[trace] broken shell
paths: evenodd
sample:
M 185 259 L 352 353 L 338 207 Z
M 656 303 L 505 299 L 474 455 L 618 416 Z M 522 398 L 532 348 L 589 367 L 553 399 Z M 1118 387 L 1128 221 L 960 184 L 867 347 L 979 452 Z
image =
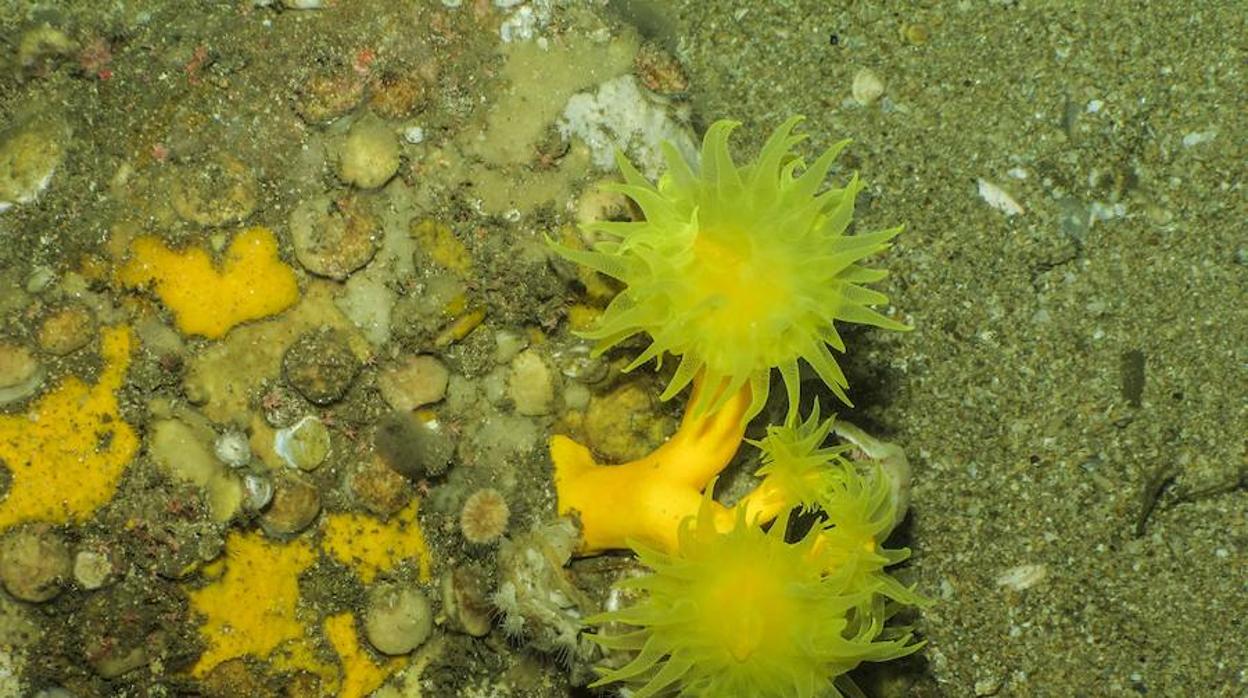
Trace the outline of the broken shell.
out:
M 274 492 L 274 486 L 271 480 L 267 477 L 259 474 L 249 473 L 242 478 L 243 496 L 243 508 L 250 512 L 258 512 L 264 509 L 272 500 Z

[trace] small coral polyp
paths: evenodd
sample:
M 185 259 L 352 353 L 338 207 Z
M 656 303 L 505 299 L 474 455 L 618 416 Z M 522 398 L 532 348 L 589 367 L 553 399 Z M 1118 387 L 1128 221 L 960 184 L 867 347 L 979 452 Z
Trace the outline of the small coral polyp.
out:
M 797 408 L 799 359 L 806 361 L 839 398 L 848 404 L 848 383 L 831 350 L 844 351 L 845 346 L 834 324 L 839 320 L 901 330 L 907 327 L 872 308 L 887 303 L 887 296 L 861 286 L 887 276 L 885 271 L 861 266 L 861 261 L 884 250 L 901 228 L 846 236 L 861 183 L 855 176 L 845 187 L 817 192 L 845 141 L 826 150 L 808 167 L 791 151 L 805 137 L 792 134 L 801 117 L 793 117 L 771 134 L 754 162 L 737 167 L 728 152 L 728 137 L 738 123 L 719 120 L 706 133 L 697 172 L 667 143 L 663 150 L 668 170 L 655 185 L 647 180 L 622 156 L 617 159 L 625 181 L 613 188 L 635 200 L 645 217 L 641 222 L 598 222 L 587 229 L 603 238 L 590 251 L 556 248 L 565 256 L 626 284 L 585 337 L 597 340 L 600 352 L 637 333 L 649 334 L 652 344 L 631 363 L 630 369 L 667 353 L 680 357 L 680 363 L 661 399 L 674 397 L 701 373 L 709 386 L 725 386 L 727 390 L 707 390 L 690 407 L 696 411 L 717 409 L 734 393 L 748 386 L 752 400 L 745 419 L 760 412 L 768 396 L 771 369 L 781 370 L 792 411 Z
M 634 698 L 671 694 L 678 685 L 679 695 L 808 698 L 857 692 L 845 674 L 863 661 L 887 661 L 916 651 L 907 632 L 883 629 L 888 615 L 881 584 L 874 576 L 887 577 L 878 568 L 872 576 L 847 575 L 830 557 L 824 530 L 814 529 L 796 544 L 784 541 L 788 515 L 780 517 L 768 531 L 748 522 L 741 512 L 734 527 L 724 533 L 717 523 L 708 497 L 697 518 L 684 520 L 675 552 L 670 553 L 641 547 L 636 551 L 653 573 L 620 584 L 644 592 L 644 598 L 633 606 L 594 617 L 590 622 L 634 626 L 628 633 L 596 635 L 594 640 L 606 648 L 637 652 L 633 659 L 622 667 L 605 670 L 597 685 L 623 681 L 635 687 Z M 905 602 L 914 602 L 918 597 L 899 585 L 887 588 Z

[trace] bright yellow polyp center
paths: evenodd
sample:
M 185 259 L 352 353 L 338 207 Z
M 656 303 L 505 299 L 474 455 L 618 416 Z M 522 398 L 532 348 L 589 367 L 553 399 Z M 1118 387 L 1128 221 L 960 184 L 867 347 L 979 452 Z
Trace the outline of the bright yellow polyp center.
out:
M 701 623 L 714 643 L 724 647 L 733 660 L 744 663 L 752 658 L 762 649 L 776 642 L 774 635 L 777 628 L 786 623 L 785 595 L 773 571 L 753 569 L 746 565 L 734 565 L 727 568 L 708 584 L 701 608 L 703 616 Z
M 768 269 L 759 263 L 758 255 L 744 245 L 727 244 L 701 232 L 695 239 L 693 245 L 694 263 L 691 270 L 692 305 L 708 308 L 708 325 L 721 327 L 726 330 L 738 329 L 744 332 L 782 308 L 791 295 L 778 269 Z

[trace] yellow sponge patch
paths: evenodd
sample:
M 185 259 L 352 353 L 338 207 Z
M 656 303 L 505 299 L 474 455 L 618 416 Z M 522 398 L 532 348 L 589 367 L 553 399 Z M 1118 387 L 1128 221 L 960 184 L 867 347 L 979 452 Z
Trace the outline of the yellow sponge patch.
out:
M 115 392 L 121 386 L 130 360 L 131 334 L 128 327 L 109 327 L 102 330 L 100 353 L 104 366 L 94 387 L 74 377 L 67 378 L 23 413 L 0 416 L 0 459 L 11 472 L 11 485 L 0 506 L 0 530 L 25 521 L 60 523 L 85 520 L 112 497 L 116 487 L 139 442 L 133 429 L 121 417 Z
M 202 677 L 223 661 L 249 655 L 266 658 L 281 646 L 286 656 L 284 663 L 314 669 L 319 667 L 306 638 L 304 625 L 297 617 L 299 597 L 298 576 L 314 562 L 316 556 L 310 545 L 298 540 L 283 544 L 268 541 L 259 534 L 231 533 L 226 541 L 224 576 L 205 587 L 189 591 L 191 607 L 205 617 L 199 631 L 208 646 L 191 671 L 193 676 Z
M 350 613 L 341 613 L 328 617 L 325 622 L 325 634 L 337 653 L 342 664 L 340 685 L 337 694 L 341 698 L 362 698 L 371 694 L 391 675 L 403 666 L 403 661 L 398 658 L 385 659 L 381 665 L 376 664 L 361 647 L 355 627 L 355 622 Z
M 431 579 L 431 557 L 417 519 L 417 501 L 413 502 L 386 521 L 358 513 L 340 513 L 327 516 L 323 528 L 323 548 L 330 556 L 355 570 L 365 584 L 371 583 L 379 573 L 389 571 L 404 559 L 417 558 L 422 582 Z
M 220 338 L 239 323 L 274 315 L 298 301 L 299 291 L 295 274 L 277 255 L 277 243 L 272 231 L 262 227 L 254 227 L 237 234 L 226 251 L 221 269 L 217 269 L 208 251 L 195 247 L 180 251 L 171 250 L 155 237 L 146 236 L 135 239 L 131 246 L 131 257 L 118 273 L 119 282 L 128 287 L 151 286 L 163 303 L 174 313 L 179 330 L 188 335 L 201 335 L 211 339 Z

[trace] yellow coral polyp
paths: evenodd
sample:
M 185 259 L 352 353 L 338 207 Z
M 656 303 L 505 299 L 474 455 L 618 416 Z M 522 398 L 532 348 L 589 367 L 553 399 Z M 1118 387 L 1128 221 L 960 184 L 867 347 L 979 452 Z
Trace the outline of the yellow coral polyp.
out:
M 799 359 L 808 363 L 835 394 L 848 404 L 847 381 L 830 349 L 845 351 L 835 321 L 862 323 L 892 329 L 907 328 L 873 309 L 888 298 L 861 285 L 882 279 L 887 272 L 860 266 L 861 260 L 885 250 L 900 228 L 846 236 L 860 182 L 855 176 L 845 187 L 817 192 L 845 141 L 832 146 L 807 167 L 791 150 L 804 138 L 791 133 L 801 118 L 793 117 L 772 133 L 753 163 L 737 167 L 728 152 L 728 136 L 737 123 L 719 120 L 706 133 L 697 172 L 667 143 L 663 148 L 667 169 L 656 185 L 646 180 L 622 155 L 617 159 L 625 182 L 613 187 L 633 199 L 644 213 L 644 222 L 598 222 L 587 229 L 603 236 L 591 252 L 555 245 L 561 255 L 625 283 L 594 327 L 581 335 L 597 340 L 600 352 L 639 332 L 648 334 L 652 343 L 631 364 L 630 369 L 669 352 L 681 360 L 662 398 L 671 399 L 701 373 L 709 385 L 727 385 L 720 395 L 725 400 L 747 384 L 753 397 L 745 418 L 758 414 L 768 396 L 771 369 L 780 369 L 792 411 L 797 405 Z M 709 392 L 691 410 L 718 409 Z
M 240 323 L 274 315 L 293 305 L 299 298 L 297 279 L 292 269 L 279 258 L 276 238 L 268 228 L 254 227 L 237 233 L 227 249 L 219 270 L 207 250 L 195 246 L 181 251 L 169 249 L 159 238 L 144 236 L 132 241 L 130 260 L 119 270 L 118 278 L 122 285 L 132 288 L 149 286 L 174 315 L 178 329 L 185 335 L 200 335 L 210 339 L 220 338 Z
M 736 696 L 802 698 L 840 694 L 838 686 L 849 688 L 848 672 L 863 661 L 886 661 L 916 651 L 908 634 L 887 633 L 883 626 L 888 614 L 881 598 L 870 584 L 848 584 L 828 563 L 815 530 L 796 543 L 786 543 L 787 515 L 766 531 L 748 522 L 740 512 L 733 527 L 724 532 L 708 496 L 696 518 L 686 519 L 680 528 L 677 546 L 671 553 L 638 546 L 638 556 L 653 572 L 621 582 L 621 586 L 644 592 L 636 605 L 590 618 L 591 623 L 602 625 L 620 623 L 634 628 L 622 634 L 599 634 L 593 639 L 608 649 L 636 652 L 632 660 L 620 668 L 604 670 L 597 685 L 623 681 L 634 686 L 634 698 L 668 694 L 678 684 L 679 695 L 705 697 Z

